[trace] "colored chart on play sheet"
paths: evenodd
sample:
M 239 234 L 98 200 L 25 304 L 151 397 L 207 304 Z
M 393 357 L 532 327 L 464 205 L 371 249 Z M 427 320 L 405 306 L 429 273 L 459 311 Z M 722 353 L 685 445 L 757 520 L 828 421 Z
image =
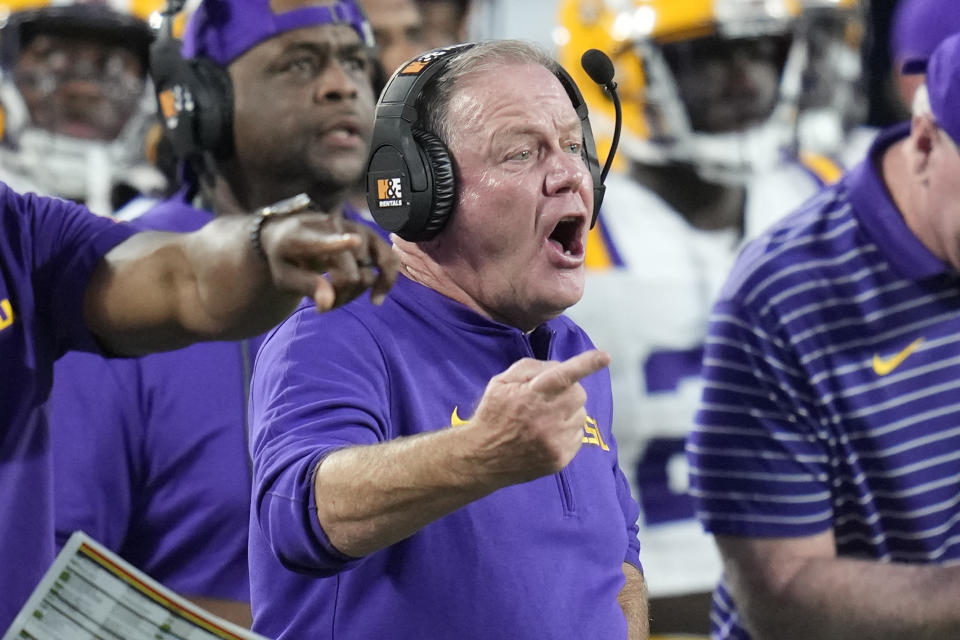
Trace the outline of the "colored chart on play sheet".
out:
M 172 592 L 81 532 L 76 532 L 70 538 L 2 640 L 84 640 L 91 639 L 158 640 L 267 640 L 261 636 L 239 627 L 212 614 Z

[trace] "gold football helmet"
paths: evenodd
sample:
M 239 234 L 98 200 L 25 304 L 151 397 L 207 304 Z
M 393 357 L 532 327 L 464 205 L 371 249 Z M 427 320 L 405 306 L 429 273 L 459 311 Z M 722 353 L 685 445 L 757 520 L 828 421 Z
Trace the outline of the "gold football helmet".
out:
M 611 57 L 623 106 L 622 154 L 632 161 L 644 163 L 687 163 L 709 180 L 740 183 L 753 172 L 776 161 L 781 149 L 790 145 L 796 119 L 802 61 L 793 45 L 793 32 L 802 13 L 801 0 L 561 0 L 554 38 L 561 64 L 574 76 L 589 106 L 598 138 L 610 135 L 614 122 L 612 101 L 580 68 L 579 57 L 589 48 L 599 48 Z

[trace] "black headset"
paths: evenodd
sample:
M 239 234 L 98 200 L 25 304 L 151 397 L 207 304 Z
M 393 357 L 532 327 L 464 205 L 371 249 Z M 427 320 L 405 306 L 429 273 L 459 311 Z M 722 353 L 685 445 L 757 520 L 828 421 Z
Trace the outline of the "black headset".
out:
M 423 130 L 416 107 L 423 90 L 447 65 L 456 55 L 473 47 L 474 42 L 434 50 L 412 59 L 396 71 L 384 88 L 377 106 L 375 124 L 367 173 L 367 202 L 372 215 L 379 226 L 409 241 L 428 240 L 436 235 L 446 224 L 456 200 L 456 181 L 452 161 L 444 143 L 433 133 Z M 555 75 L 566 91 L 581 122 L 583 135 L 582 148 L 594 185 L 594 204 L 591 227 L 595 224 L 604 192 L 599 164 L 585 101 L 571 76 L 560 66 Z
M 163 19 L 157 39 L 150 47 L 150 73 L 156 92 L 160 121 L 175 153 L 180 158 L 191 158 L 210 152 L 219 159 L 230 157 L 234 152 L 233 133 L 233 108 L 234 100 L 232 83 L 226 70 L 210 59 L 200 57 L 184 59 L 181 53 L 181 41 L 173 36 L 173 21 L 185 4 L 185 0 L 169 0 L 162 13 Z

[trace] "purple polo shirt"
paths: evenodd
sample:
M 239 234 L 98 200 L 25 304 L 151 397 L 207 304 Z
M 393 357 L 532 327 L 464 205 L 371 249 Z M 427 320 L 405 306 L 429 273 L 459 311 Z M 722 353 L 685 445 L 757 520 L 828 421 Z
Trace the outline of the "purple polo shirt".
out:
M 0 352 L 3 362 L 0 414 L 4 417 L 0 433 L 0 516 L 0 629 L 6 629 L 54 557 L 52 485 L 46 416 L 43 406 L 51 387 L 54 360 L 69 349 L 97 351 L 97 344 L 83 323 L 83 297 L 89 277 L 103 254 L 135 232 L 131 227 L 90 213 L 82 207 L 63 200 L 18 194 L 0 183 L 0 203 L 3 219 L 3 235 L 0 241 Z
M 866 161 L 745 248 L 715 306 L 705 352 L 703 399 L 687 444 L 692 495 L 705 528 L 713 534 L 753 538 L 804 537 L 832 531 L 837 556 L 880 562 L 940 565 L 960 564 L 960 430 L 958 337 L 960 333 L 960 283 L 955 270 L 928 250 L 908 228 L 877 170 L 879 155 L 908 135 L 909 125 L 899 125 L 880 134 Z M 714 593 L 711 639 L 750 639 L 725 579 Z
M 254 500 L 250 538 L 251 595 L 257 632 L 275 638 L 553 638 L 625 638 L 627 627 L 616 597 L 623 585 L 622 563 L 639 564 L 636 519 L 639 512 L 617 463 L 616 446 L 610 430 L 612 411 L 608 372 L 603 370 L 582 381 L 588 395 L 584 445 L 562 472 L 501 489 L 430 524 L 403 541 L 360 559 L 347 558 L 331 547 L 319 525 L 312 497 L 312 475 L 317 462 L 333 448 L 374 443 L 451 426 L 453 415 L 469 420 L 489 380 L 522 357 L 562 360 L 593 347 L 586 335 L 565 316 L 551 321 L 529 334 L 498 323 L 401 276 L 381 308 L 365 299 L 323 315 L 303 306 L 267 337 L 257 357 L 251 390 L 251 421 L 254 461 Z

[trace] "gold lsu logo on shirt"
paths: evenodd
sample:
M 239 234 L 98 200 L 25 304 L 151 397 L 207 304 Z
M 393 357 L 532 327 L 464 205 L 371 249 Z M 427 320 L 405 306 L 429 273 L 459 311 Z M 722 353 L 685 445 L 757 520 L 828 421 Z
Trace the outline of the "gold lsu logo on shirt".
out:
M 0 301 L 0 332 L 11 326 L 14 322 L 15 318 L 11 302 L 6 298 Z
M 587 416 L 583 428 L 584 432 L 582 443 L 600 447 L 604 451 L 609 451 L 609 447 L 603 437 L 596 420 L 591 417 Z M 453 428 L 467 424 L 470 421 L 459 418 L 458 411 L 458 407 L 455 406 L 451 415 L 450 423 Z

